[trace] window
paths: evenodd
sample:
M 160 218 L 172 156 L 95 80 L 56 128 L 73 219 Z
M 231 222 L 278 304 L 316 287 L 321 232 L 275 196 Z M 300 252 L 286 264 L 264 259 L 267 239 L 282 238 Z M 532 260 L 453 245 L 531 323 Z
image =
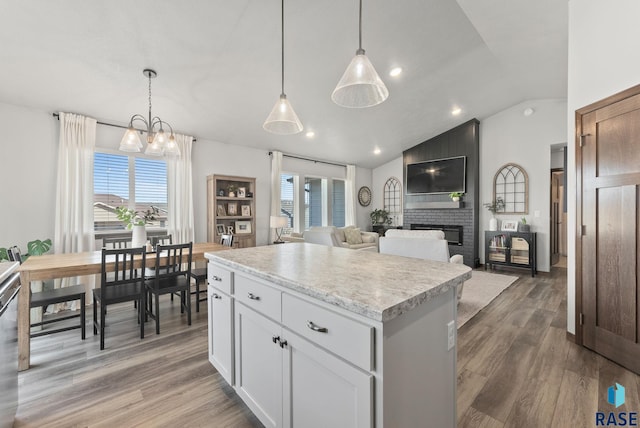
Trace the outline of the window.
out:
M 332 205 L 332 213 L 333 225 L 339 227 L 345 227 L 345 180 L 333 180 Z
M 293 231 L 303 231 L 315 226 L 321 226 L 332 225 L 341 227 L 345 225 L 345 181 L 341 179 L 332 179 L 324 177 L 310 177 L 289 173 L 283 173 L 280 180 L 281 192 L 281 215 L 288 218 L 288 227 L 284 228 L 284 233 L 289 233 Z M 301 190 L 304 194 L 304 199 L 300 200 Z
M 322 226 L 323 224 L 322 220 L 323 204 L 322 179 L 316 178 L 305 177 L 305 230 L 306 230 L 313 226 Z
M 288 223 L 287 227 L 282 229 L 284 234 L 290 234 L 294 227 L 294 176 L 290 174 L 281 174 L 281 215 L 288 218 Z
M 143 212 L 149 210 L 153 207 L 158 209 L 159 215 L 157 220 L 148 225 L 152 227 L 165 227 L 167 216 L 167 170 L 165 161 L 124 155 L 96 152 L 94 158 L 94 231 L 124 229 L 125 227 L 115 214 L 115 207 L 124 206 Z

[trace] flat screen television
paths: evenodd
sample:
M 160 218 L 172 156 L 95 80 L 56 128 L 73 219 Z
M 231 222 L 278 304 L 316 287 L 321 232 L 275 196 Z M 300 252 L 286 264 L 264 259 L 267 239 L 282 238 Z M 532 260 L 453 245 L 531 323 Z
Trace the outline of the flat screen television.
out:
M 406 194 L 432 194 L 458 192 L 465 193 L 466 157 L 464 156 L 432 160 L 417 163 L 407 164 L 406 171 Z

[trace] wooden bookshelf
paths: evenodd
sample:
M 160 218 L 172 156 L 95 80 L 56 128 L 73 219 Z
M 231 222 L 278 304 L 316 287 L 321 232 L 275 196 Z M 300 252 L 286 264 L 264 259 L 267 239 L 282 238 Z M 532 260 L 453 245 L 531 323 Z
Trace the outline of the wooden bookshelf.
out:
M 219 242 L 222 233 L 228 234 L 230 232 L 234 235 L 233 246 L 239 248 L 252 247 L 256 246 L 256 226 L 255 221 L 256 207 L 255 200 L 256 179 L 251 177 L 244 177 L 220 175 L 209 175 L 207 179 L 207 241 L 212 242 Z M 232 197 L 230 190 L 234 190 Z

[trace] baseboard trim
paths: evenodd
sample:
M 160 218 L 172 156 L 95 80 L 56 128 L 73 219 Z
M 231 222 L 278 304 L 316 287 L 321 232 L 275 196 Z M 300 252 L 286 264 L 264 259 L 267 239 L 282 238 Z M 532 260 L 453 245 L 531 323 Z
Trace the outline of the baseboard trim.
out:
M 566 335 L 567 340 L 572 341 L 570 342 L 576 343 L 576 338 L 575 334 L 571 333 L 568 331 L 567 330 Z

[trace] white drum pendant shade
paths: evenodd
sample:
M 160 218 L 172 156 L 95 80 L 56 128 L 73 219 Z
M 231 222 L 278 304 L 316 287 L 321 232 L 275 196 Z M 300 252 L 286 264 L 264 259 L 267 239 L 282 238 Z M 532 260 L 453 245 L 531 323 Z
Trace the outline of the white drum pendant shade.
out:
M 274 106 L 271 112 L 264 123 L 263 128 L 267 131 L 275 134 L 279 134 L 283 135 L 299 133 L 303 130 L 303 126 L 288 100 L 287 99 L 285 94 L 281 94 L 279 99 Z
M 380 78 L 374 67 L 364 53 L 364 50 L 359 50 L 351 62 L 331 95 L 332 101 L 341 106 L 351 108 L 361 108 L 375 106 L 385 101 L 388 97 L 389 93 L 387 88 L 384 83 Z

